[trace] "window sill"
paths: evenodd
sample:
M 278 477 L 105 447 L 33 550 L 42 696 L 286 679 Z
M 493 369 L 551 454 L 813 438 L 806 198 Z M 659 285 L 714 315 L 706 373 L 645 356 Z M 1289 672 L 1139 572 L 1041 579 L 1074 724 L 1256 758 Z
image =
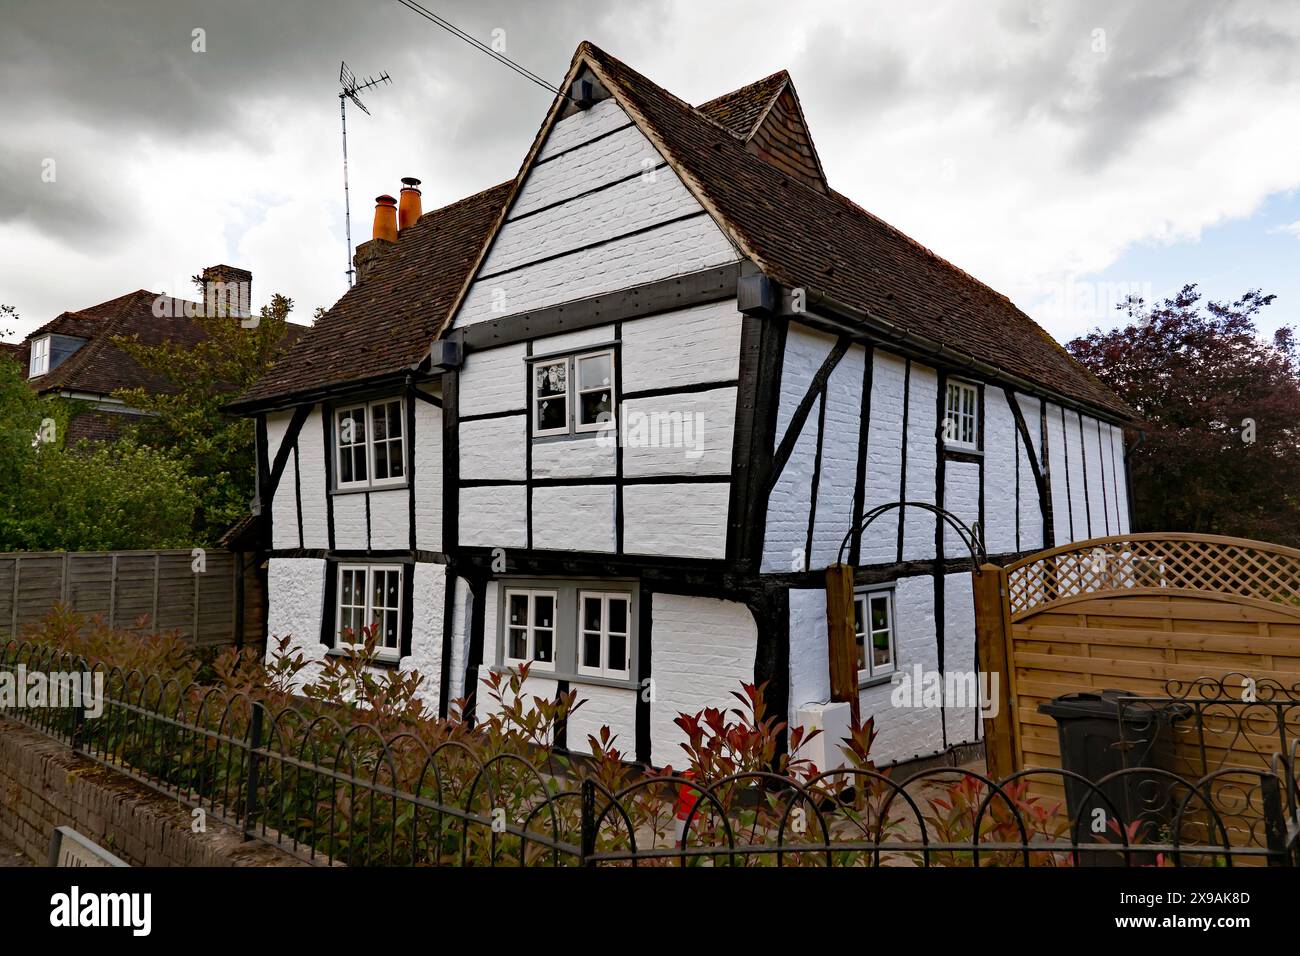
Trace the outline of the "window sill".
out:
M 891 683 L 897 671 L 892 671 L 886 674 L 878 675 L 866 678 L 859 678 L 858 689 L 862 690 L 875 687 L 887 685 Z
M 392 670 L 400 667 L 401 658 L 394 656 L 385 656 L 365 660 L 366 665 Z M 362 654 L 349 648 L 343 648 L 331 647 L 327 651 L 325 656 L 339 658 L 363 658 Z
M 396 490 L 405 490 L 409 488 L 409 481 L 403 481 L 398 483 L 375 485 L 365 485 L 338 487 L 331 489 L 329 493 L 334 496 L 372 492 L 382 492 Z
M 620 679 L 547 670 L 534 669 L 530 671 L 530 678 L 539 678 L 558 681 L 562 680 L 570 683 L 635 691 L 639 687 L 635 681 L 628 679 Z M 497 665 L 489 669 L 494 673 L 507 674 L 511 671 L 510 667 Z
M 577 432 L 560 432 L 549 434 L 533 434 L 532 439 L 533 443 L 562 442 L 598 439 L 602 438 L 611 443 L 611 449 L 616 442 L 617 431 L 613 427 L 597 430 L 589 430 Z

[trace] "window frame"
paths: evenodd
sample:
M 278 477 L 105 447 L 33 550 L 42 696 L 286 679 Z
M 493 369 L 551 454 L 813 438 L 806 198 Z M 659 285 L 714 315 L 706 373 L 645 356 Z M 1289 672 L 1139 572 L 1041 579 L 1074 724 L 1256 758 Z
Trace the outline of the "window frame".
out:
M 503 606 L 501 658 L 507 668 L 528 663 L 531 671 L 541 670 L 551 672 L 556 671 L 556 660 L 559 641 L 559 589 L 515 587 L 503 587 L 504 597 Z M 511 596 L 527 595 L 527 619 L 524 625 L 527 658 L 516 658 L 510 655 L 510 630 L 519 628 L 510 622 L 508 614 Z M 534 623 L 536 600 L 539 596 L 549 597 L 552 602 L 552 623 L 550 627 L 539 627 Z M 535 634 L 537 630 L 549 631 L 551 635 L 551 661 L 537 661 Z
M 528 394 L 531 435 L 532 439 L 572 437 L 600 434 L 617 428 L 619 392 L 617 388 L 619 356 L 617 342 L 566 353 L 558 353 L 541 356 L 528 356 Z M 539 402 L 544 397 L 538 394 L 537 368 L 563 364 L 566 378 L 563 394 L 565 413 L 564 427 L 540 428 Z M 610 370 L 609 383 L 584 389 L 579 378 L 582 360 L 607 356 Z M 582 423 L 582 395 L 609 391 L 611 410 L 606 420 Z M 558 393 L 550 400 L 559 400 Z
M 630 681 L 632 672 L 632 628 L 633 594 L 629 591 L 614 591 L 579 589 L 577 593 L 576 621 L 575 668 L 578 675 L 598 677 L 618 681 Z M 599 632 L 600 650 L 600 663 L 596 668 L 583 663 L 584 640 L 589 630 L 585 627 L 584 604 L 589 599 L 601 600 L 601 624 Z M 614 632 L 623 637 L 625 648 L 625 665 L 621 668 L 612 667 L 609 662 L 609 652 L 610 622 L 609 607 L 611 600 L 621 601 L 625 606 L 625 629 L 621 632 Z
M 345 491 L 379 489 L 405 486 L 409 479 L 409 446 L 406 423 L 406 398 L 401 396 L 390 396 L 371 400 L 341 403 L 332 407 L 333 427 L 334 490 Z M 389 437 L 385 428 L 385 438 L 377 440 L 375 436 L 376 409 L 382 410 L 393 405 L 398 407 L 397 419 L 401 432 L 396 438 Z M 364 431 L 363 442 L 344 443 L 342 439 L 342 416 L 361 411 Z M 354 478 L 346 480 L 342 479 L 344 453 L 353 454 L 353 470 L 355 474 L 355 450 L 364 446 L 364 459 L 366 463 L 366 477 L 361 479 Z M 378 442 L 383 442 L 390 452 L 387 457 L 389 477 L 375 478 Z M 398 477 L 391 474 L 393 457 L 391 451 L 394 444 L 398 446 L 402 472 Z
M 31 340 L 29 348 L 29 366 L 28 379 L 39 377 L 49 373 L 52 351 L 52 335 L 47 335 Z M 38 354 L 42 361 L 42 367 L 37 372 L 36 365 Z
M 346 606 L 352 610 L 362 609 L 363 620 L 374 624 L 374 577 L 376 573 L 396 572 L 398 576 L 397 602 L 395 607 L 381 606 L 384 613 L 393 612 L 396 616 L 396 644 L 390 647 L 383 641 L 382 632 L 375 651 L 375 659 L 388 662 L 399 661 L 401 657 L 403 634 L 403 607 L 407 583 L 404 566 L 400 564 L 381 564 L 339 563 L 336 569 L 334 607 L 335 615 L 334 638 L 334 649 L 338 651 L 356 653 L 364 648 L 364 640 L 346 640 L 343 635 L 343 576 L 345 572 L 361 572 L 364 576 L 364 605 L 352 603 Z
M 978 451 L 980 447 L 982 425 L 980 413 L 980 386 L 976 383 L 961 379 L 948 378 L 945 385 L 945 421 L 953 423 L 953 428 L 943 430 L 944 447 L 968 451 Z M 971 437 L 969 441 L 962 438 L 963 426 L 967 421 L 971 425 Z M 962 398 L 967 396 L 970 400 L 970 409 L 968 413 L 962 409 Z M 957 408 L 954 413 L 952 402 L 955 389 L 958 396 Z
M 891 586 L 859 589 L 854 593 L 855 619 L 855 643 L 862 641 L 864 667 L 858 669 L 858 680 L 860 685 L 876 681 L 892 675 L 898 671 L 897 630 L 897 620 L 895 603 L 895 589 Z M 874 636 L 883 630 L 887 634 L 890 658 L 888 665 L 876 665 L 874 661 Z M 887 629 L 876 629 L 871 626 L 871 602 L 877 598 L 884 598 L 888 622 Z M 859 633 L 858 626 L 859 620 L 864 626 L 864 630 Z M 857 609 L 860 602 L 864 605 L 860 614 Z
M 537 438 L 570 434 L 573 419 L 570 398 L 572 387 L 572 355 L 539 360 L 529 364 L 530 414 L 532 418 L 532 435 Z M 558 400 L 562 396 L 564 404 L 564 425 L 546 429 L 541 428 L 539 409 L 543 396 L 539 395 L 537 375 L 539 369 L 562 364 L 565 368 L 565 380 L 564 391 L 553 396 L 545 396 L 546 400 Z

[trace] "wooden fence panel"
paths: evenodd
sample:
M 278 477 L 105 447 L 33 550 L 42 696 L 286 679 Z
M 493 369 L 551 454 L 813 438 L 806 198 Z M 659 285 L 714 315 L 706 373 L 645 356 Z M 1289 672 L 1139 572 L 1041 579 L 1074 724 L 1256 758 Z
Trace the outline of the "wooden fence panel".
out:
M 1067 693 L 1116 689 L 1150 697 L 1189 696 L 1201 677 L 1220 681 L 1231 696 L 1239 697 L 1244 678 L 1275 681 L 1295 695 L 1300 687 L 1300 552 L 1266 543 L 1196 535 L 1134 535 L 1083 542 L 1031 556 L 1006 568 L 1010 615 L 1004 633 L 1007 676 L 1013 692 L 1013 727 L 1001 731 L 1013 748 L 1016 767 L 1061 767 L 1057 721 L 1039 712 L 1040 705 Z M 1265 769 L 1281 738 L 1300 739 L 1300 712 L 1277 721 L 1207 721 L 1193 734 L 1169 734 L 1171 767 L 1194 777 L 1223 766 Z M 1045 795 L 1063 797 L 1062 789 L 1039 780 L 1034 788 Z
M 26 628 L 38 625 L 60 601 L 81 614 L 101 617 L 108 626 L 130 627 L 143 620 L 151 630 L 163 632 L 175 630 L 198 645 L 230 645 L 242 639 L 248 644 L 259 644 L 264 616 L 264 591 L 253 557 L 214 548 L 205 552 L 205 571 L 196 574 L 190 550 L 138 551 L 107 553 L 0 553 L 0 637 L 20 637 Z M 242 583 L 238 568 L 244 568 Z

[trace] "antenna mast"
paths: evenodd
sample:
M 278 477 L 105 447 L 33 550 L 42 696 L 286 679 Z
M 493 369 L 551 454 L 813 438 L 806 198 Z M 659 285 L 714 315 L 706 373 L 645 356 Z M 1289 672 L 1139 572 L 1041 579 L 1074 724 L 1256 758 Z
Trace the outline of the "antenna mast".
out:
M 342 88 L 339 94 L 342 134 L 344 187 L 345 193 L 345 229 L 347 244 L 347 266 L 345 273 L 348 278 L 349 288 L 353 285 L 354 274 L 353 255 L 350 227 L 350 196 L 349 191 L 346 134 L 346 104 L 349 99 L 367 115 L 371 113 L 358 96 L 359 92 L 391 83 L 391 78 L 386 72 L 377 77 L 367 76 L 365 80 L 359 81 L 343 60 L 341 64 L 339 80 Z

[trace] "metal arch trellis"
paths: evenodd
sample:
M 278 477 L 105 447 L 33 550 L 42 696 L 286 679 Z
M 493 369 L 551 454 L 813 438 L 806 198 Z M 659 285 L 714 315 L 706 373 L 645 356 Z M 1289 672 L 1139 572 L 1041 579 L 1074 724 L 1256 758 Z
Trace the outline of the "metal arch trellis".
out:
M 987 553 L 982 537 L 983 530 L 977 520 L 973 527 L 969 526 L 957 516 L 945 509 L 926 502 L 898 501 L 878 506 L 865 513 L 859 523 L 847 530 L 837 555 L 837 563 L 843 565 L 846 551 L 855 532 L 865 536 L 866 529 L 878 518 L 895 509 L 902 511 L 908 507 L 918 508 L 931 513 L 944 521 L 958 534 L 977 568 L 987 562 Z

